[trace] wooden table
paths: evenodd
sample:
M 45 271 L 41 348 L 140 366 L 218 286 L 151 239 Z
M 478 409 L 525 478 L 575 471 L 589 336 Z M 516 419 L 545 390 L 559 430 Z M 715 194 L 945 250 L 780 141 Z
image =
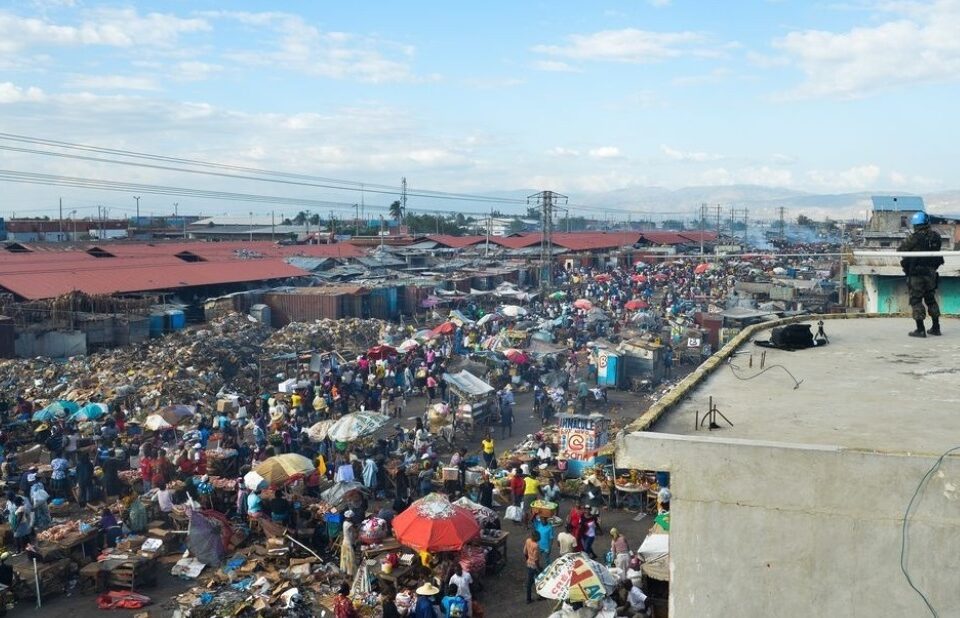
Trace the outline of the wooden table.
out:
M 399 565 L 393 569 L 390 573 L 384 573 L 379 560 L 377 563 L 369 568 L 369 573 L 379 580 L 391 583 L 394 587 L 399 588 L 399 580 L 413 569 L 413 565 Z
M 386 538 L 382 543 L 374 546 L 369 546 L 361 551 L 363 558 L 368 559 L 390 552 L 402 549 L 401 543 L 394 538 Z
M 477 544 L 484 547 L 497 548 L 505 560 L 507 556 L 507 540 L 511 532 L 502 530 L 497 538 L 492 538 L 481 534 L 476 540 Z

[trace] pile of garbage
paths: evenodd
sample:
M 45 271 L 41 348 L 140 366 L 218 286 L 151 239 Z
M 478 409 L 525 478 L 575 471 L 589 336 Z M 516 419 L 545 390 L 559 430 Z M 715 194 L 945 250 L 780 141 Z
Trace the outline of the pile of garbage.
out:
M 0 386 L 5 392 L 30 398 L 109 402 L 128 397 L 144 409 L 155 408 L 173 402 L 193 401 L 205 395 L 213 395 L 222 389 L 249 392 L 256 387 L 257 359 L 270 332 L 269 328 L 241 314 L 233 313 L 213 320 L 202 328 L 177 332 L 141 344 L 68 359 L 64 363 L 43 357 L 0 361 Z
M 363 352 L 380 342 L 387 330 L 388 323 L 382 320 L 353 318 L 340 320 L 324 319 L 311 322 L 293 322 L 274 332 L 264 345 L 265 352 L 274 353 L 290 353 L 307 350 L 338 351 L 345 355 Z

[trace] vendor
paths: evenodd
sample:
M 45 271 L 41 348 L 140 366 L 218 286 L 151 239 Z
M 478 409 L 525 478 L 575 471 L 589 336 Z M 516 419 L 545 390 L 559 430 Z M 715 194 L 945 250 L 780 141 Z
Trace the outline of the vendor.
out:
M 10 552 L 3 552 L 0 556 L 0 585 L 7 586 L 8 589 L 13 587 L 15 577 L 15 570 L 6 562 L 11 556 Z
M 537 463 L 553 463 L 554 459 L 552 450 L 550 445 L 541 440 L 538 443 L 536 454 Z
M 249 518 L 259 518 L 263 516 L 263 506 L 261 494 L 261 489 L 257 487 L 247 498 L 247 514 Z
M 289 522 L 291 505 L 282 492 L 277 491 L 270 503 L 271 519 L 273 522 L 286 525 Z

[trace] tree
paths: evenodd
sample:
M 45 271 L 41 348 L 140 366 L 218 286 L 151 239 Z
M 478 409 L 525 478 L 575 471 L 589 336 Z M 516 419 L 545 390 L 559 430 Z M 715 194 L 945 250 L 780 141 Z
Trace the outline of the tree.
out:
M 541 210 L 537 207 L 527 207 L 525 218 L 532 219 L 539 219 L 541 216 Z
M 816 223 L 815 221 L 805 215 L 801 214 L 797 217 L 797 224 L 801 226 L 808 227 L 815 227 Z
M 400 200 L 395 200 L 390 204 L 389 209 L 389 213 L 391 218 L 395 219 L 398 223 L 402 221 L 404 213 L 402 204 Z
M 673 220 L 669 219 L 663 221 L 661 225 L 662 229 L 667 230 L 672 230 L 683 231 L 685 228 L 685 223 L 681 220 Z
M 313 214 L 313 215 L 309 217 L 309 222 L 312 226 L 313 225 L 319 226 L 320 222 L 320 215 L 318 214 Z
M 304 225 L 307 219 L 307 213 L 303 211 L 299 211 L 293 220 L 293 224 L 300 226 Z
M 528 225 L 518 218 L 515 218 L 510 221 L 508 228 L 508 233 L 511 234 L 519 233 L 525 231 Z
M 281 225 L 285 225 L 290 226 L 288 225 L 293 225 L 293 222 L 288 218 L 284 218 L 281 223 Z M 211 221 L 210 225 L 212 226 L 213 222 Z

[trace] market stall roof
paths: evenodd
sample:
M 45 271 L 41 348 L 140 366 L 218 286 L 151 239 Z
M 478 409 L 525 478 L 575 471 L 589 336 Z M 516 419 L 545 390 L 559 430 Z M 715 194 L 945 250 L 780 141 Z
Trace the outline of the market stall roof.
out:
M 442 379 L 452 387 L 468 395 L 475 396 L 481 396 L 491 393 L 495 390 L 492 386 L 468 371 L 465 370 L 455 374 L 444 373 Z

